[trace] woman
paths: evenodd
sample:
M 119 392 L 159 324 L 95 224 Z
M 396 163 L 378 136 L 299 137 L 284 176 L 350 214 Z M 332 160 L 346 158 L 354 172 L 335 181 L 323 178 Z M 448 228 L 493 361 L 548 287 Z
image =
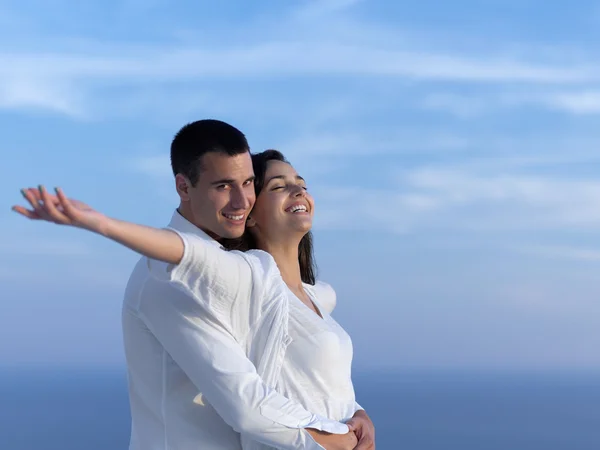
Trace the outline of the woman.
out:
M 14 210 L 31 218 L 41 218 L 90 230 L 114 240 L 152 259 L 151 270 L 156 276 L 179 284 L 184 290 L 200 284 L 220 289 L 223 304 L 209 305 L 212 313 L 235 325 L 231 331 L 245 346 L 247 353 L 265 382 L 286 397 L 296 400 L 311 412 L 342 422 L 349 421 L 360 407 L 356 402 L 351 378 L 352 344 L 349 336 L 330 315 L 336 303 L 335 292 L 328 284 L 316 282 L 310 232 L 314 211 L 314 202 L 307 190 L 305 182 L 278 151 L 269 150 L 253 156 L 257 200 L 247 223 L 247 232 L 241 243 L 229 243 L 235 247 L 249 250 L 225 252 L 191 235 L 173 230 L 156 229 L 111 219 L 78 202 L 67 199 L 59 189 L 56 197 L 50 195 L 40 186 L 40 194 L 47 217 L 35 217 L 35 212 L 17 206 Z M 235 297 L 238 283 L 252 283 L 253 299 Z M 25 196 L 35 209 L 36 203 L 34 193 L 26 191 Z M 243 442 L 244 449 L 261 448 L 256 442 Z

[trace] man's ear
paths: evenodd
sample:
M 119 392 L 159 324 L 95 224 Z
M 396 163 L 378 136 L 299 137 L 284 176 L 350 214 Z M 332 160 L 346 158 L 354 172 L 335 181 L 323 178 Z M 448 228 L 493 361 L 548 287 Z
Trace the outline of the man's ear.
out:
M 256 223 L 254 219 L 249 215 L 246 222 L 246 228 L 251 228 L 256 226 Z
M 189 195 L 189 191 L 192 186 L 190 182 L 187 177 L 182 174 L 177 174 L 175 178 L 176 189 L 179 196 L 182 201 L 189 201 L 190 197 Z

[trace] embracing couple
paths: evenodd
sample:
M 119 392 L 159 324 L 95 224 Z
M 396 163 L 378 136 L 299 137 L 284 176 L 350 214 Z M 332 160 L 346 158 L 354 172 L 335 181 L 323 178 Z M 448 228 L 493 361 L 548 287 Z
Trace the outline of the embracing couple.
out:
M 271 150 L 251 155 L 245 135 L 233 126 L 217 120 L 202 120 L 183 126 L 171 143 L 171 162 L 180 203 L 166 229 L 157 229 L 109 218 L 81 202 L 67 197 L 59 188 L 52 195 L 43 186 L 21 190 L 30 207 L 16 206 L 12 209 L 26 217 L 86 229 L 113 240 L 143 255 L 134 269 L 126 289 L 122 317 L 132 419 L 130 450 L 236 450 L 279 449 L 374 450 L 374 426 L 365 411 L 357 404 L 351 378 L 352 344 L 350 337 L 330 315 L 336 304 L 336 295 L 331 286 L 316 279 L 311 232 L 314 204 L 305 181 L 279 151 Z

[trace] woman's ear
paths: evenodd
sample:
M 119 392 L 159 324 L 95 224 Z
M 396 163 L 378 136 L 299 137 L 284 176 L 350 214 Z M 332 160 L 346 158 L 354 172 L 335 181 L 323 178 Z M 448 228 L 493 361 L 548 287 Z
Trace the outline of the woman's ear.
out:
M 251 228 L 256 226 L 256 223 L 254 219 L 249 215 L 246 222 L 246 228 Z

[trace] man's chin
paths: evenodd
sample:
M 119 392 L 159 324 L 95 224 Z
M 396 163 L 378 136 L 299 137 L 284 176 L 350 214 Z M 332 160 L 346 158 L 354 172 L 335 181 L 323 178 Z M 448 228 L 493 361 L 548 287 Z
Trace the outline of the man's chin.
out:
M 239 225 L 228 224 L 224 224 L 221 228 L 221 237 L 227 239 L 238 239 L 242 237 L 244 233 L 245 229 L 245 224 Z

